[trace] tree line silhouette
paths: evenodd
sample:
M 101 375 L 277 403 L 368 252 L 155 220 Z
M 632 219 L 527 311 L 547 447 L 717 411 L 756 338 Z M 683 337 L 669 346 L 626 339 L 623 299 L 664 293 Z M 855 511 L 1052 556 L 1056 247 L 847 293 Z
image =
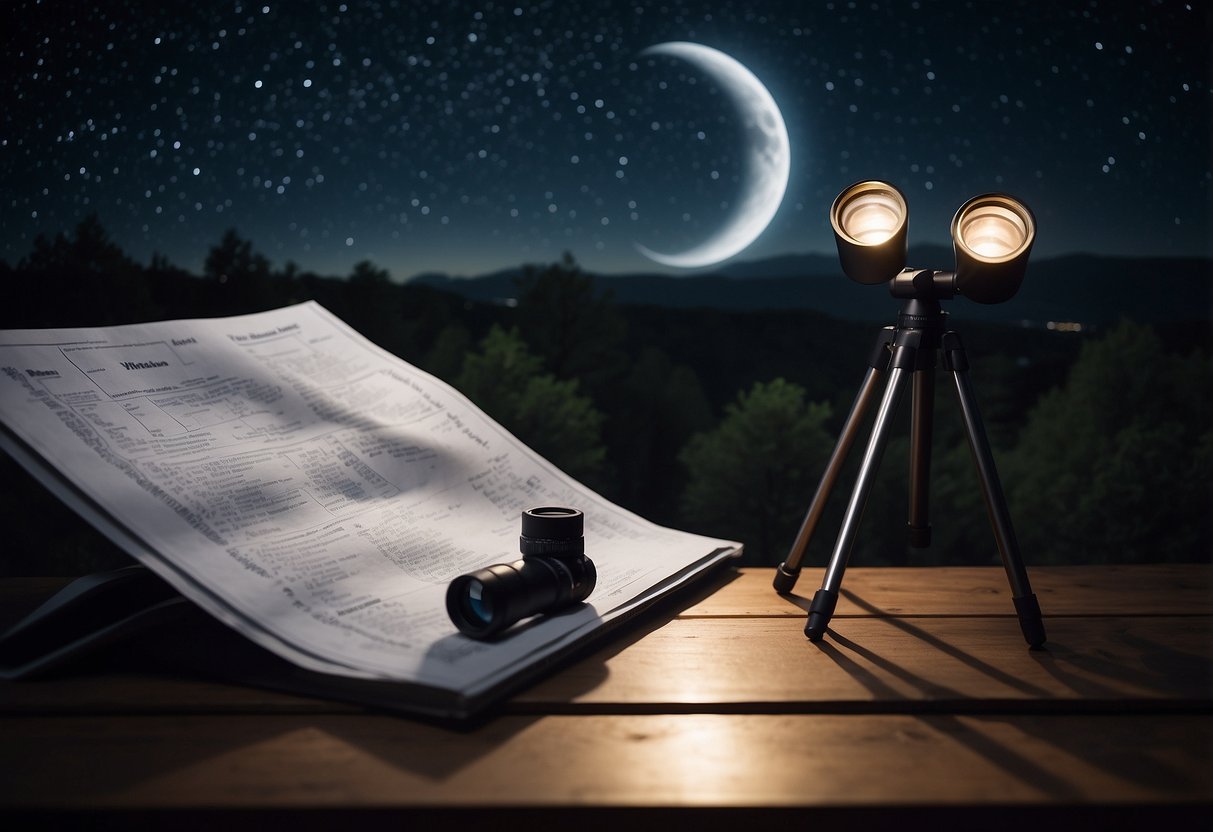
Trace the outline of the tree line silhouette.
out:
M 856 390 L 882 316 L 896 311 L 874 303 L 872 326 L 802 310 L 741 311 L 630 306 L 614 302 L 608 282 L 583 273 L 569 254 L 561 262 L 524 269 L 510 303 L 478 303 L 426 286 L 395 283 L 387 271 L 364 260 L 346 277 L 317 276 L 289 262 L 278 269 L 233 229 L 208 253 L 199 276 L 154 255 L 145 267 L 125 254 L 92 216 L 68 234 L 37 238 L 30 253 L 15 265 L 0 262 L 6 301 L 0 307 L 0 328 L 99 326 L 150 320 L 242 314 L 314 299 L 384 348 L 451 383 L 533 448 L 605 496 L 657 522 L 744 541 L 748 565 L 772 565 L 784 559 Z M 972 375 L 1027 564 L 1207 561 L 1213 548 L 1210 478 L 1213 467 L 1213 386 L 1206 326 L 1182 328 L 1202 335 L 1177 341 L 1174 332 L 1126 321 L 1097 337 L 986 325 L 962 327 L 973 363 Z M 931 495 L 935 537 L 929 550 L 908 550 L 904 541 L 908 475 L 908 413 L 901 413 L 859 532 L 854 564 L 987 564 L 998 560 L 957 409 L 942 383 L 937 398 Z M 127 560 L 6 458 L 0 464 L 0 518 L 11 537 L 0 570 L 7 574 L 76 574 Z M 805 560 L 810 567 L 826 562 L 856 466 L 852 458 Z

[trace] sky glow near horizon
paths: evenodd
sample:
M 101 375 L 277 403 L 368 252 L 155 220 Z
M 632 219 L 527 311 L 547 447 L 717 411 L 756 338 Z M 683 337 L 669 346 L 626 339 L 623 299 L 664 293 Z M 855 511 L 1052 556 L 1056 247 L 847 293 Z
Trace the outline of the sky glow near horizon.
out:
M 972 195 L 1003 189 L 1030 204 L 1039 223 L 1035 257 L 1083 250 L 1100 254 L 1187 255 L 1210 254 L 1210 152 L 1209 11 L 1193 4 L 1001 3 L 591 3 L 329 2 L 307 9 L 266 1 L 177 10 L 158 4 L 64 2 L 15 4 L 3 39 L 7 61 L 0 132 L 0 258 L 15 263 L 28 253 L 37 234 L 55 235 L 95 212 L 118 245 L 143 262 L 155 251 L 194 271 L 227 228 L 234 228 L 276 264 L 341 275 L 366 258 L 402 279 L 427 270 L 466 275 L 557 259 L 566 251 L 595 272 L 662 271 L 635 247 L 664 252 L 691 250 L 724 227 L 745 191 L 747 137 L 726 91 L 685 61 L 640 52 L 663 41 L 693 41 L 721 50 L 746 66 L 771 93 L 785 119 L 791 144 L 791 179 L 773 222 L 738 259 L 832 249 L 828 207 L 841 188 L 863 178 L 887 179 L 905 193 L 910 208 L 910 243 L 946 243 L 952 213 Z

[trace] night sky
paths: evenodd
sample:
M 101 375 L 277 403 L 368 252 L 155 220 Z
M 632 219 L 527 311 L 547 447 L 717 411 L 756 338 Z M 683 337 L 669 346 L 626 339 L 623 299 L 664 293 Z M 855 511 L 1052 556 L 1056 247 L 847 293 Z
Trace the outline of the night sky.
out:
M 640 57 L 643 48 L 666 41 L 693 41 L 719 49 L 746 65 L 767 87 L 784 115 L 791 143 L 791 176 L 782 205 L 768 229 L 738 259 L 832 249 L 827 210 L 838 190 L 857 179 L 884 178 L 902 188 L 911 207 L 910 243 L 945 242 L 954 209 L 976 193 L 1002 189 L 1027 201 L 1038 218 L 1037 256 L 1068 253 L 1193 255 L 1210 253 L 1211 115 L 1209 11 L 1205 4 L 1174 2 L 891 3 L 401 2 L 6 3 L 0 93 L 0 257 L 14 264 L 29 252 L 35 235 L 64 232 L 94 212 L 118 244 L 143 263 L 156 251 L 195 272 L 227 228 L 234 228 L 279 266 L 289 260 L 321 274 L 348 274 L 354 263 L 367 258 L 402 279 L 429 270 L 463 275 L 558 259 L 565 250 L 593 271 L 672 271 L 643 257 L 636 244 L 672 253 L 706 240 L 727 221 L 744 172 L 745 139 L 731 100 L 693 66 L 669 57 Z

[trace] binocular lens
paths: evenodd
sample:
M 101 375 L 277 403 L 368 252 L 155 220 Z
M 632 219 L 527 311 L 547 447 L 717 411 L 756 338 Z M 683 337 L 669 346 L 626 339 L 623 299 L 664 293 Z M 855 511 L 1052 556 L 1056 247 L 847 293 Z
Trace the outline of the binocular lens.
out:
M 876 284 L 892 280 L 905 266 L 908 211 L 904 198 L 893 185 L 875 180 L 857 182 L 840 193 L 831 207 L 830 218 L 843 271 L 850 279 L 863 284 Z
M 862 244 L 877 244 L 885 241 L 897 230 L 899 219 L 895 204 L 891 198 L 883 194 L 865 194 L 844 207 L 840 220 L 841 225 L 853 239 Z
M 837 229 L 853 242 L 862 245 L 878 245 L 887 241 L 895 235 L 905 222 L 906 206 L 899 193 L 882 182 L 865 182 L 853 187 L 841 195 L 833 211 L 833 218 Z
M 956 224 L 956 239 L 974 256 L 979 259 L 995 261 L 1010 257 L 1021 251 L 1032 239 L 1034 232 L 1030 218 L 1025 212 L 1015 210 L 1019 205 L 1008 198 L 997 201 L 979 202 L 970 206 L 959 217 Z
M 1035 222 L 1031 212 L 1025 204 L 1005 194 L 986 194 L 974 198 L 962 205 L 953 219 L 952 230 L 956 260 L 955 282 L 959 293 L 979 303 L 998 303 L 1007 300 L 1017 292 L 1026 274 L 1027 263 L 1036 233 Z

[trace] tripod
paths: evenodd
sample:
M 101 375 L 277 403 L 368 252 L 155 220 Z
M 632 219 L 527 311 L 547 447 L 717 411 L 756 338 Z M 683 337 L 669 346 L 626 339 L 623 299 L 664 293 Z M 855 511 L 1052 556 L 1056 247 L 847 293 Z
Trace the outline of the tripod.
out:
M 936 355 L 942 349 L 944 368 L 951 373 L 957 392 L 964 425 L 997 546 L 1011 586 L 1014 605 L 1025 640 L 1034 647 L 1044 644 L 1046 636 L 1036 596 L 1032 593 L 969 376 L 968 358 L 957 332 L 945 331 L 947 315 L 940 307 L 938 286 L 951 274 L 908 270 L 894 280 L 893 292 L 904 299 L 895 326 L 882 329 L 869 362 L 869 367 L 788 557 L 775 573 L 774 588 L 783 595 L 791 591 L 801 570 L 800 563 L 866 413 L 876 393 L 877 382 L 887 373 L 888 378 L 842 524 L 821 586 L 812 599 L 805 633 L 814 643 L 823 637 L 836 606 L 844 573 L 867 500 L 889 436 L 892 419 L 907 382 L 912 381 L 910 461 L 909 544 L 923 549 L 931 542 L 928 508 Z

